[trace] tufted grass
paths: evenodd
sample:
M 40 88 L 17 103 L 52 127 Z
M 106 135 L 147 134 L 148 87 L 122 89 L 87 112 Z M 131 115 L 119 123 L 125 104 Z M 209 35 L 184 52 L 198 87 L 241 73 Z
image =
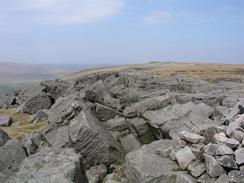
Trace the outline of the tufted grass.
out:
M 47 127 L 48 124 L 47 121 L 42 121 L 35 124 L 30 123 L 32 119 L 32 116 L 27 114 L 18 114 L 16 113 L 17 109 L 16 108 L 12 108 L 8 109 L 0 109 L 0 116 L 10 116 L 13 122 L 10 127 L 0 127 L 3 130 L 11 137 L 9 138 L 20 140 L 24 137 L 24 134 L 32 132 L 40 132 Z

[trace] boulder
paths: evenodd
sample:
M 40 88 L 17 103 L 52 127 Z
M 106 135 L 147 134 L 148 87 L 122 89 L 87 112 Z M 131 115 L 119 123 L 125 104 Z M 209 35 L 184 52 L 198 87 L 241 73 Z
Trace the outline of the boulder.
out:
M 244 165 L 244 148 L 240 148 L 236 150 L 234 154 L 235 154 L 236 163 L 239 165 Z
M 120 131 L 120 132 L 124 131 L 129 128 L 129 124 L 128 123 L 125 119 L 126 118 L 117 117 L 119 118 L 115 118 L 108 120 L 109 121 L 105 122 L 105 125 L 106 129 L 113 131 Z
M 134 135 L 130 134 L 130 135 L 125 136 L 120 139 L 122 147 L 123 147 L 125 154 L 129 154 L 128 153 L 139 149 L 140 148 L 140 144 L 137 139 L 136 139 Z
M 176 155 L 176 159 L 180 168 L 183 170 L 185 170 L 196 158 L 189 147 L 187 146 L 182 149 L 176 152 L 175 157 Z
M 243 130 L 233 130 L 230 136 L 230 137 L 235 139 L 239 141 L 240 143 L 244 138 L 244 134 Z
M 97 103 L 95 105 L 95 111 L 94 111 L 97 118 L 101 120 L 102 121 L 106 121 L 111 119 L 115 117 L 118 113 L 116 110 L 110 107 Z
M 154 183 L 158 182 L 163 183 L 175 183 L 176 179 L 176 173 L 175 171 L 179 170 L 178 165 L 173 161 L 167 158 L 164 158 L 156 153 L 156 150 L 160 148 L 166 149 L 167 148 L 172 147 L 176 148 L 177 147 L 177 143 L 175 141 L 171 140 L 159 140 L 147 145 L 142 146 L 139 150 L 131 152 L 132 153 L 127 154 L 126 158 L 125 169 L 125 174 L 128 179 L 128 182 L 132 183 L 136 182 L 145 183 L 149 182 Z
M 222 174 L 216 181 L 215 183 L 229 183 L 229 179 L 227 175 L 226 174 Z
M 238 147 L 239 147 L 240 144 L 239 141 L 238 141 L 235 139 L 229 138 L 231 139 L 228 138 L 225 142 L 224 140 L 224 144 L 225 144 L 230 147 L 230 148 L 235 149 Z
M 9 127 L 11 125 L 12 121 L 10 117 L 6 116 L 0 116 L 0 126 Z
M 5 145 L 0 147 L 0 183 L 5 183 L 5 180 L 10 177 L 13 173 L 17 171 L 19 167 L 19 165 L 22 161 L 22 160 L 26 158 L 26 154 L 20 142 L 9 140 Z
M 180 138 L 187 141 L 191 143 L 197 144 L 198 143 L 203 142 L 205 141 L 205 137 L 189 132 L 185 131 L 183 131 L 179 133 Z
M 209 144 L 203 147 L 203 152 L 209 155 L 210 155 L 214 156 L 216 153 L 216 151 L 219 146 L 220 145 L 214 144 L 209 143 Z
M 191 163 L 187 168 L 188 172 L 194 177 L 199 177 L 205 172 L 206 168 L 205 169 L 205 164 L 198 161 Z
M 204 156 L 206 168 L 206 171 L 209 176 L 215 178 L 215 177 L 219 177 L 220 175 L 224 173 L 224 169 L 220 166 L 215 158 L 209 155 L 205 154 Z
M 62 126 L 58 126 L 49 130 L 45 135 L 47 139 L 53 146 L 58 147 L 74 147 L 76 151 L 80 153 L 83 159 L 83 163 L 85 167 L 89 167 L 97 164 L 104 164 L 107 166 L 112 163 L 120 161 L 123 156 L 122 148 L 119 145 L 102 125 L 100 121 L 92 115 L 85 105 L 81 107 L 84 109 L 75 117 L 70 121 L 68 125 Z
M 51 97 L 55 99 L 55 100 L 59 98 L 59 97 L 63 97 L 65 96 L 68 89 L 70 85 L 68 82 L 58 79 L 54 80 L 43 81 L 39 84 L 43 87 L 43 92 L 51 95 Z
M 0 130 L 0 147 L 4 145 L 10 138 L 6 132 L 1 129 Z
M 244 172 L 242 172 L 237 170 L 233 170 L 228 173 L 229 181 L 229 182 L 234 183 L 244 183 Z
M 31 122 L 33 123 L 37 123 L 43 120 L 47 120 L 48 118 L 48 111 L 46 110 L 39 110 L 41 111 L 37 111 L 37 112 L 33 117 Z
M 135 136 L 138 137 L 143 144 L 148 144 L 152 142 L 155 138 L 154 129 L 150 126 L 149 122 L 142 118 L 128 118 L 127 121 L 131 126 L 134 130 Z
M 164 96 L 162 96 L 150 98 L 140 102 L 136 103 L 131 106 L 126 107 L 124 111 L 124 115 L 127 117 L 133 117 L 138 115 L 136 114 L 140 114 L 143 113 L 148 110 L 157 110 L 165 107 L 172 103 L 172 96 L 166 95 Z
M 220 145 L 216 150 L 216 155 L 230 155 L 234 154 L 234 151 L 228 146 L 224 144 L 222 145 Z
M 48 109 L 52 106 L 53 102 L 51 97 L 49 95 L 45 94 L 39 94 L 29 99 L 20 106 L 18 110 L 19 113 L 26 113 L 32 115 L 36 113 L 38 111 L 44 109 Z
M 188 174 L 184 172 L 179 172 L 178 174 L 177 172 L 176 182 L 174 183 L 196 183 L 196 180 Z
M 225 133 L 221 132 L 219 133 L 218 133 L 214 135 L 214 139 L 215 143 L 219 144 L 217 143 L 223 143 L 229 139 L 227 138 Z
M 32 133 L 25 135 L 25 139 L 23 144 L 27 154 L 30 156 L 31 154 L 35 154 L 39 146 L 40 145 L 43 138 L 42 139 L 42 135 L 35 132 L 32 132 Z
M 60 97 L 60 98 L 56 100 L 55 104 L 53 105 L 49 111 L 49 117 L 48 119 L 49 123 L 49 127 L 59 126 L 63 126 L 69 124 L 70 120 L 77 116 L 82 109 L 82 103 L 78 100 L 76 95 L 70 95 L 72 96 Z
M 82 162 L 80 162 L 80 157 L 71 149 L 61 149 L 63 150 L 44 148 L 39 152 L 27 158 L 22 162 L 20 167 L 18 171 L 5 182 L 8 183 L 17 183 L 24 182 L 39 183 L 43 182 L 58 183 L 56 182 L 63 183 L 79 183 L 81 182 L 88 183 L 82 166 Z
M 215 183 L 216 179 L 214 178 L 212 178 L 206 173 L 204 174 L 198 179 L 197 178 L 197 182 L 202 183 Z
M 88 180 L 89 183 L 98 183 L 102 182 L 105 177 L 107 174 L 107 169 L 105 165 L 96 165 L 98 166 L 94 166 L 90 168 L 90 169 L 86 171 L 86 176 Z
M 226 168 L 234 169 L 238 169 L 238 167 L 235 161 L 233 160 L 235 159 L 230 156 L 225 155 L 223 156 L 217 157 L 217 162 L 222 166 Z
M 164 134 L 168 134 L 171 138 L 175 139 L 179 139 L 179 132 L 183 131 L 183 130 L 187 131 L 191 131 L 195 129 L 200 132 L 201 131 L 206 128 L 210 126 L 217 126 L 217 124 L 212 120 L 208 117 L 214 114 L 214 110 L 213 108 L 202 103 L 198 104 L 195 104 L 191 102 L 187 102 L 189 103 L 181 104 L 176 104 L 168 106 L 162 109 L 156 110 L 146 111 L 143 115 L 144 118 L 147 119 L 152 126 L 156 126 L 160 128 Z

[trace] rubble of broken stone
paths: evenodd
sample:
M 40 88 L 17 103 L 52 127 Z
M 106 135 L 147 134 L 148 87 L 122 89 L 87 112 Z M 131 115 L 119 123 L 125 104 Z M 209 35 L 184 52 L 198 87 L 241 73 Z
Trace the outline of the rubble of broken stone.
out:
M 220 183 L 229 182 L 238 183 L 244 182 L 244 99 L 243 86 L 242 82 L 226 81 L 212 82 L 204 81 L 198 78 L 184 77 L 173 75 L 171 79 L 166 81 L 141 71 L 132 70 L 123 72 L 109 72 L 89 74 L 73 81 L 54 80 L 42 82 L 42 91 L 24 100 L 19 106 L 19 112 L 33 115 L 32 122 L 37 123 L 42 119 L 48 119 L 48 127 L 40 134 L 34 132 L 26 135 L 22 141 L 12 141 L 5 132 L 0 130 L 0 183 L 5 182 L 9 183 L 26 182 L 37 183 L 42 182 L 89 183 L 128 183 L 192 183 L 196 182 L 205 183 L 213 182 Z M 12 102 L 8 102 L 10 107 Z

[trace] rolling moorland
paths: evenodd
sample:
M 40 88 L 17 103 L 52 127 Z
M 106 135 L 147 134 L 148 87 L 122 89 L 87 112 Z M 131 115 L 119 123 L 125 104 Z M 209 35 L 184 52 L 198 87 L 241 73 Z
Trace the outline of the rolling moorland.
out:
M 0 170 L 0 181 L 9 183 L 26 182 L 46 182 L 52 179 L 58 182 L 65 181 L 71 183 L 101 182 L 106 183 L 112 182 L 137 183 L 159 182 L 165 183 L 196 182 L 226 182 L 243 183 L 244 169 L 244 65 L 186 63 L 153 62 L 146 64 L 128 65 L 95 69 L 88 69 L 60 76 L 58 80 L 42 81 L 40 87 L 35 89 L 35 93 L 19 93 L 14 96 L 0 96 L 0 103 L 0 154 L 0 163 L 4 164 Z M 12 141 L 8 139 L 19 140 Z

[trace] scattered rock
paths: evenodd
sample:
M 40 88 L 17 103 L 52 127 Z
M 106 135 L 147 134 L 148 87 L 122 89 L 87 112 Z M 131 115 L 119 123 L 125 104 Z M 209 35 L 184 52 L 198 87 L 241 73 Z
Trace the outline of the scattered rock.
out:
M 26 151 L 29 156 L 32 154 L 35 154 L 36 153 L 38 148 L 41 143 L 42 139 L 42 136 L 40 134 L 33 132 L 25 136 L 24 147 Z
M 95 106 L 95 111 L 96 117 L 102 121 L 106 121 L 111 119 L 115 117 L 118 113 L 116 110 L 110 107 L 100 104 L 97 103 Z
M 204 152 L 205 153 L 209 155 L 210 155 L 214 156 L 216 153 L 216 151 L 219 146 L 220 145 L 214 144 L 209 143 L 208 145 L 204 146 L 203 150 Z
M 204 173 L 206 169 L 205 168 L 205 164 L 198 161 L 197 161 L 195 162 L 194 162 L 187 167 L 188 172 L 194 177 L 199 177 Z
M 228 173 L 229 181 L 232 183 L 244 183 L 244 172 L 242 172 L 237 170 L 233 170 Z
M 37 123 L 43 120 L 47 120 L 48 119 L 48 115 L 46 110 L 39 110 L 41 111 L 37 111 L 37 112 L 33 117 L 32 121 L 30 122 L 34 123 Z
M 215 183 L 229 183 L 229 179 L 227 175 L 225 174 L 224 174 L 220 175 L 220 176 L 216 181 Z
M 229 146 L 222 144 L 224 145 L 220 145 L 216 150 L 216 155 L 230 155 L 234 154 L 234 152 Z
M 223 132 L 221 132 L 214 135 L 215 144 L 216 143 L 223 143 L 229 139 L 227 138 L 225 133 Z
M 197 135 L 196 134 L 185 131 L 183 131 L 179 133 L 180 138 L 189 142 L 196 144 L 196 143 L 200 143 L 205 141 L 205 138 L 203 136 Z
M 178 174 L 177 172 L 176 181 L 174 182 L 179 183 L 196 183 L 195 179 L 193 178 L 188 174 L 187 173 L 179 172 Z
M 229 139 L 229 138 L 223 143 L 225 144 L 231 148 L 235 148 L 234 149 L 238 147 L 239 147 L 240 144 L 239 141 L 238 141 L 235 139 Z
M 205 154 L 204 156 L 206 168 L 206 170 L 209 176 L 215 178 L 215 177 L 219 177 L 220 175 L 224 173 L 224 169 L 219 165 L 215 158 L 209 155 Z
M 244 163 L 244 148 L 240 148 L 235 151 L 235 155 L 236 163 L 239 165 L 243 165 Z
M 197 182 L 202 183 L 215 183 L 216 178 L 215 180 L 215 178 L 212 178 L 206 173 L 204 174 L 198 179 L 197 178 Z
M 185 170 L 192 161 L 196 159 L 196 158 L 189 147 L 187 145 L 186 147 L 176 152 L 175 156 L 180 168 L 183 170 Z
M 235 159 L 230 156 L 224 155 L 225 156 L 217 157 L 217 161 L 221 166 L 232 169 L 238 169 L 238 167 L 235 161 L 233 160 Z
M 0 116 L 0 126 L 9 127 L 11 125 L 12 121 L 10 117 L 6 116 Z
M 15 100 L 16 100 L 15 96 L 9 95 L 0 95 L 0 108 L 8 108 L 15 104 Z
M 10 138 L 6 132 L 1 129 L 0 130 L 0 147 L 4 145 Z
M 105 165 L 96 165 L 98 166 L 94 166 L 90 168 L 90 169 L 86 171 L 86 175 L 89 183 L 98 183 L 102 182 L 105 177 L 107 174 L 107 169 Z
M 244 133 L 242 131 L 238 130 L 233 130 L 230 136 L 230 137 L 235 139 L 239 141 L 240 143 L 244 138 Z
M 129 154 L 128 153 L 139 149 L 140 148 L 140 144 L 135 137 L 131 134 L 129 135 L 128 135 L 124 137 L 123 137 L 120 139 L 122 147 L 123 147 L 125 154 Z

